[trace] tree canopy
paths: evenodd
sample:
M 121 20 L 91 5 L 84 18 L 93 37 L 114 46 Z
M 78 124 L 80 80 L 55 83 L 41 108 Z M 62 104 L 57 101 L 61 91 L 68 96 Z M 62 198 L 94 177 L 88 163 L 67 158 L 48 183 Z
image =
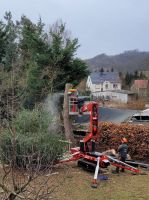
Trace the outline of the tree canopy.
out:
M 0 52 L 0 67 L 1 73 L 6 75 L 2 80 L 10 83 L 10 82 L 5 79 L 9 79 L 8 78 L 7 74 L 12 75 L 13 71 L 13 86 L 11 81 L 11 86 L 9 83 L 9 87 L 14 87 L 17 91 L 17 95 L 21 96 L 20 100 L 24 107 L 29 108 L 33 108 L 36 103 L 41 101 L 50 93 L 59 91 L 63 91 L 66 83 L 70 82 L 74 85 L 77 85 L 80 81 L 86 77 L 88 73 L 86 64 L 80 59 L 76 57 L 76 53 L 79 46 L 77 38 L 72 39 L 70 35 L 66 29 L 66 25 L 62 21 L 58 21 L 53 25 L 52 25 L 47 33 L 45 30 L 45 25 L 40 18 L 37 23 L 32 22 L 29 18 L 23 15 L 20 20 L 15 22 L 12 20 L 12 16 L 10 12 L 6 12 L 5 16 L 3 21 L 0 21 L 0 43 L 1 47 Z

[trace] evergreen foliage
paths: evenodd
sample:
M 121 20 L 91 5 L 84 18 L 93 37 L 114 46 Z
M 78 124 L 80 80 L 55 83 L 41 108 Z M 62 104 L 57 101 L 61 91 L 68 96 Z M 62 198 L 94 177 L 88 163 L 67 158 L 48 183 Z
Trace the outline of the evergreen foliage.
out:
M 129 86 L 131 85 L 132 79 L 132 75 L 131 74 L 127 72 L 125 78 L 125 84 Z
M 16 41 L 17 37 L 17 27 L 12 20 L 12 16 L 10 12 L 6 12 L 4 17 L 6 21 L 5 28 L 6 36 L 5 49 L 5 53 L 3 57 L 3 62 L 5 70 L 10 71 L 15 63 L 18 55 L 17 54 L 17 45 Z
M 129 87 L 130 89 L 131 84 L 132 86 L 133 81 L 139 79 L 137 80 L 142 79 L 146 79 L 146 78 L 141 71 L 140 75 L 139 72 L 137 70 L 133 73 L 131 73 L 127 72 L 125 76 L 125 85 Z M 122 75 L 121 72 L 120 75 Z M 123 77 L 121 76 L 120 76 L 121 78 Z
M 102 67 L 100 70 L 101 74 L 102 73 L 104 72 L 104 68 Z
M 19 167 L 26 167 L 30 164 L 33 164 L 34 167 L 39 164 L 40 161 L 40 166 L 41 168 L 47 165 L 49 165 L 54 161 L 58 159 L 63 154 L 64 150 L 64 144 L 59 140 L 62 139 L 57 133 L 49 133 L 48 128 L 52 122 L 50 118 L 48 113 L 42 110 L 35 109 L 31 111 L 24 110 L 20 113 L 16 119 L 14 119 L 11 125 L 14 128 L 6 130 L 0 137 L 0 151 L 1 151 L 0 155 L 2 156 L 1 160 L 2 160 L 6 163 L 14 161 L 14 155 L 15 157 L 15 165 Z
M 115 69 L 111 68 L 111 72 L 114 72 L 114 70 Z
M 6 35 L 5 26 L 1 20 L 0 23 L 0 48 L 1 46 L 0 51 L 0 63 L 2 63 L 3 59 L 4 55 L 5 56 L 6 42 Z
M 45 25 L 40 18 L 37 23 L 33 23 L 30 19 L 25 16 L 22 16 L 20 21 L 13 22 L 11 12 L 6 12 L 4 19 L 5 20 L 0 22 L 0 43 L 1 47 L 0 52 L 0 65 L 4 66 L 0 69 L 8 72 L 8 71 L 13 73 L 13 80 L 15 80 L 15 84 L 9 87 L 14 87 L 18 88 L 21 93 L 22 99 L 21 103 L 23 107 L 33 109 L 36 104 L 40 102 L 50 93 L 64 90 L 65 84 L 70 81 L 72 84 L 77 85 L 80 81 L 86 77 L 88 73 L 87 69 L 87 65 L 80 59 L 76 57 L 76 52 L 79 46 L 78 43 L 78 39 L 72 39 L 66 30 L 65 24 L 60 21 L 57 22 L 51 27 L 49 32 L 45 32 Z M 7 81 L 7 75 L 4 81 L 8 82 Z

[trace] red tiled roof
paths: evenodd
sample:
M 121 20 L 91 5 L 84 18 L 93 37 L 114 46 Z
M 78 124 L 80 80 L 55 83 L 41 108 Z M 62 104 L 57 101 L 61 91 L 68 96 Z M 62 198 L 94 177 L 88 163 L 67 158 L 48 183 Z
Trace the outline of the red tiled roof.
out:
M 134 86 L 137 88 L 142 88 L 146 89 L 148 87 L 149 81 L 149 80 L 135 80 L 134 82 Z

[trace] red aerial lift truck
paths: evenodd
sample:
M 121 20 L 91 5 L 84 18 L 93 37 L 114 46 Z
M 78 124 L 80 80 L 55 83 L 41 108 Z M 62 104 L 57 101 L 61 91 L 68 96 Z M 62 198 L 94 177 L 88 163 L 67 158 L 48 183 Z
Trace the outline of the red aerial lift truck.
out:
M 84 104 L 81 108 L 82 109 L 78 111 L 77 102 L 77 94 L 78 96 L 77 90 L 73 89 L 72 88 L 69 92 L 69 96 L 70 108 L 69 113 L 73 115 L 77 114 L 81 111 L 82 114 L 88 112 L 89 112 L 90 116 L 90 132 L 81 140 L 80 141 L 80 146 L 78 147 L 71 148 L 71 153 L 70 157 L 59 161 L 61 163 L 67 162 L 74 161 L 78 160 L 78 166 L 79 166 L 92 171 L 95 171 L 93 182 L 93 187 L 97 187 L 97 183 L 96 182 L 99 170 L 99 168 L 107 168 L 110 164 L 117 167 L 126 169 L 127 170 L 140 174 L 141 173 L 140 169 L 136 168 L 131 165 L 133 163 L 128 164 L 121 161 L 111 156 L 108 156 L 101 153 L 95 151 L 95 142 L 100 139 L 99 138 L 98 124 L 99 112 L 99 106 L 97 102 L 92 101 L 85 103 Z M 135 164 L 134 161 L 133 164 Z

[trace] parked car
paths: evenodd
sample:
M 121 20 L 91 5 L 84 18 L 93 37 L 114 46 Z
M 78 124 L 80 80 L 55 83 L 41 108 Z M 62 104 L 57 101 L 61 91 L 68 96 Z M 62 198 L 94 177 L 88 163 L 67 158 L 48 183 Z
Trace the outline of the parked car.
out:
M 144 123 L 147 124 L 145 123 L 149 124 L 149 109 L 145 109 L 147 110 L 144 110 L 135 114 L 134 113 L 129 121 L 129 123 L 136 123 L 139 124 L 137 123 L 141 124 L 139 123 L 144 124 Z

